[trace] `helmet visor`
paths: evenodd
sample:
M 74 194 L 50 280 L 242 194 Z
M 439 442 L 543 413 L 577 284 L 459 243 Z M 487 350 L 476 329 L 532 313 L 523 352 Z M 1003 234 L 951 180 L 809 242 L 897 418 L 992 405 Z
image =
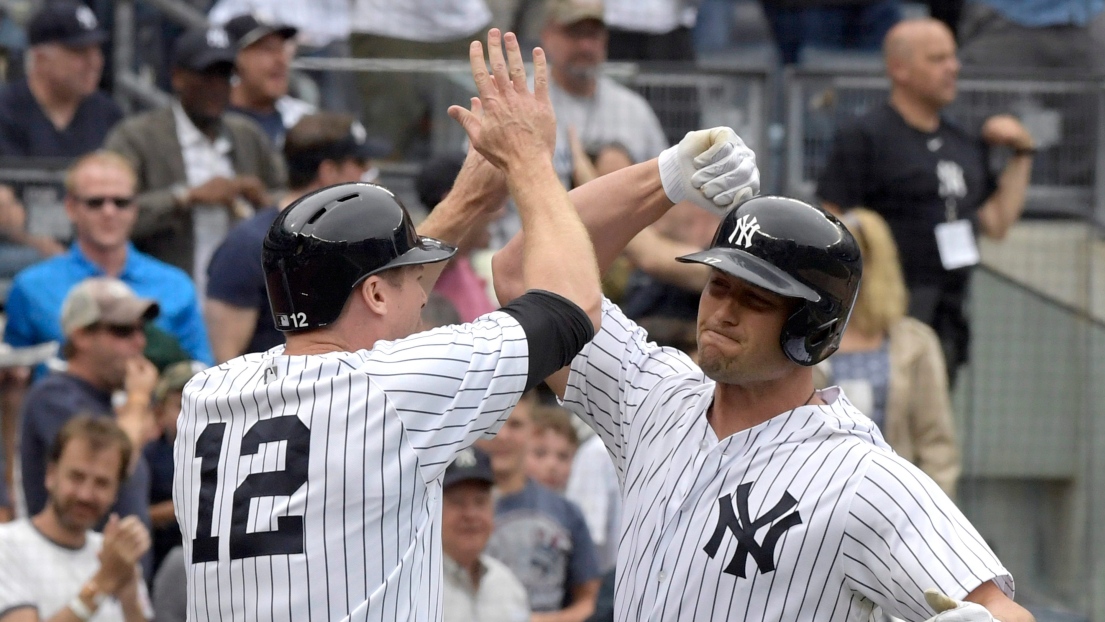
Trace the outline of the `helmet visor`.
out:
M 821 297 L 818 293 L 782 270 L 760 258 L 738 249 L 720 248 L 712 248 L 707 250 L 676 258 L 679 262 L 704 264 L 774 293 L 784 296 L 804 299 L 813 302 L 819 302 Z

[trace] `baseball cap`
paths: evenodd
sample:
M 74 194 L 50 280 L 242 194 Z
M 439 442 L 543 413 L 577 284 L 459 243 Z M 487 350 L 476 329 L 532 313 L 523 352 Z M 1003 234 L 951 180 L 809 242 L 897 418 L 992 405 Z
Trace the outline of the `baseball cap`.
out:
M 436 156 L 424 164 L 415 180 L 415 188 L 420 200 L 428 210 L 433 210 L 451 189 L 463 166 L 466 157 L 464 153 L 456 152 Z
M 229 35 L 239 51 L 267 36 L 276 33 L 286 40 L 295 37 L 299 29 L 289 25 L 269 23 L 252 14 L 243 14 L 230 19 L 225 25 L 225 29 Z
M 478 481 L 493 485 L 494 479 L 489 455 L 485 452 L 474 447 L 469 447 L 459 452 L 453 461 L 446 469 L 443 480 L 443 489 L 464 481 Z
M 548 0 L 547 7 L 547 16 L 550 21 L 562 26 L 568 25 L 589 19 L 593 19 L 604 23 L 604 9 L 603 0 Z
M 93 277 L 83 281 L 71 289 L 63 303 L 61 313 L 61 323 L 64 333 L 67 337 L 77 330 L 101 323 L 113 325 L 122 325 L 133 324 L 141 320 L 153 320 L 159 313 L 159 305 L 152 299 L 140 298 L 122 281 L 109 277 Z
M 236 51 L 226 30 L 219 28 L 196 28 L 188 30 L 178 38 L 174 45 L 173 60 L 174 66 L 198 72 L 205 72 L 222 65 L 228 71 L 233 69 L 236 56 Z
M 290 167 L 300 167 L 306 170 L 315 170 L 325 160 L 341 161 L 350 158 L 368 160 L 385 156 L 391 152 L 391 145 L 385 140 L 369 137 L 365 128 L 359 121 L 345 116 L 345 123 L 349 123 L 346 133 L 340 140 L 325 142 L 312 140 L 319 125 L 336 122 L 344 117 L 331 113 L 323 112 L 304 116 L 287 134 L 283 148 L 285 159 Z
M 160 377 L 154 391 L 154 400 L 158 402 L 162 401 L 168 393 L 175 391 L 182 391 L 190 379 L 207 367 L 201 362 L 189 360 L 175 363 L 166 368 Z
M 65 1 L 61 2 L 48 2 L 32 16 L 27 25 L 27 36 L 29 45 L 33 46 L 48 43 L 57 43 L 71 48 L 103 43 L 108 38 L 107 32 L 101 29 L 94 13 L 88 6 L 74 1 Z

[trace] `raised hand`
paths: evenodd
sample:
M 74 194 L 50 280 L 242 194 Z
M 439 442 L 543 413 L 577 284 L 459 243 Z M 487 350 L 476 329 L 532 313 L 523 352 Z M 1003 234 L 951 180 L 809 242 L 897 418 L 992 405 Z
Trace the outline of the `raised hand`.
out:
M 473 79 L 480 97 L 473 99 L 471 112 L 459 106 L 451 106 L 448 113 L 464 127 L 474 148 L 497 168 L 505 171 L 512 166 L 525 166 L 535 158 L 550 158 L 556 139 L 555 115 L 548 95 L 548 80 L 546 59 L 541 48 L 534 48 L 534 90 L 530 93 L 525 69 L 517 39 L 513 33 L 500 34 L 499 29 L 490 29 L 488 36 L 488 56 L 492 70 L 489 75 L 485 63 L 482 46 L 477 40 L 470 45 L 470 59 Z

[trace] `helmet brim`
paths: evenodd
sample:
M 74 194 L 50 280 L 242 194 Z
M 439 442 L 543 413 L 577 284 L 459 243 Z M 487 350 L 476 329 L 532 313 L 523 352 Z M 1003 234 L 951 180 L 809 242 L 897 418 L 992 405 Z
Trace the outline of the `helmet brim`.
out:
M 681 263 L 700 263 L 749 282 L 759 287 L 783 296 L 799 298 L 813 302 L 820 302 L 821 296 L 813 289 L 799 282 L 782 270 L 760 258 L 738 249 L 722 248 L 712 248 L 707 250 L 676 258 Z
M 441 262 L 451 258 L 457 253 L 457 248 L 434 238 L 421 237 L 419 245 L 410 249 L 381 268 L 381 270 L 405 266 Z

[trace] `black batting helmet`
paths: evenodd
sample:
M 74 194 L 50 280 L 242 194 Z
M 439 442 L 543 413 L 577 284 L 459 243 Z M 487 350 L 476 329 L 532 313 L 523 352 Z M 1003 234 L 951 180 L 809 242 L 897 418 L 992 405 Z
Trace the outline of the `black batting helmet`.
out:
M 326 326 L 338 318 L 351 292 L 368 276 L 395 267 L 442 261 L 451 258 L 457 249 L 438 240 L 418 236 L 409 215 L 397 197 L 381 186 L 368 183 L 349 183 L 329 187 L 307 194 L 281 212 L 270 228 L 264 241 L 262 257 L 268 295 L 276 326 L 280 331 L 295 331 Z
M 784 323 L 779 343 L 787 357 L 800 365 L 815 365 L 837 350 L 857 294 L 862 272 L 862 262 L 859 247 L 850 233 L 835 217 L 818 208 L 794 199 L 772 196 L 761 196 L 744 201 L 727 212 L 716 233 L 710 249 L 678 258 L 678 261 L 702 263 L 780 295 L 802 299 L 802 303 Z

